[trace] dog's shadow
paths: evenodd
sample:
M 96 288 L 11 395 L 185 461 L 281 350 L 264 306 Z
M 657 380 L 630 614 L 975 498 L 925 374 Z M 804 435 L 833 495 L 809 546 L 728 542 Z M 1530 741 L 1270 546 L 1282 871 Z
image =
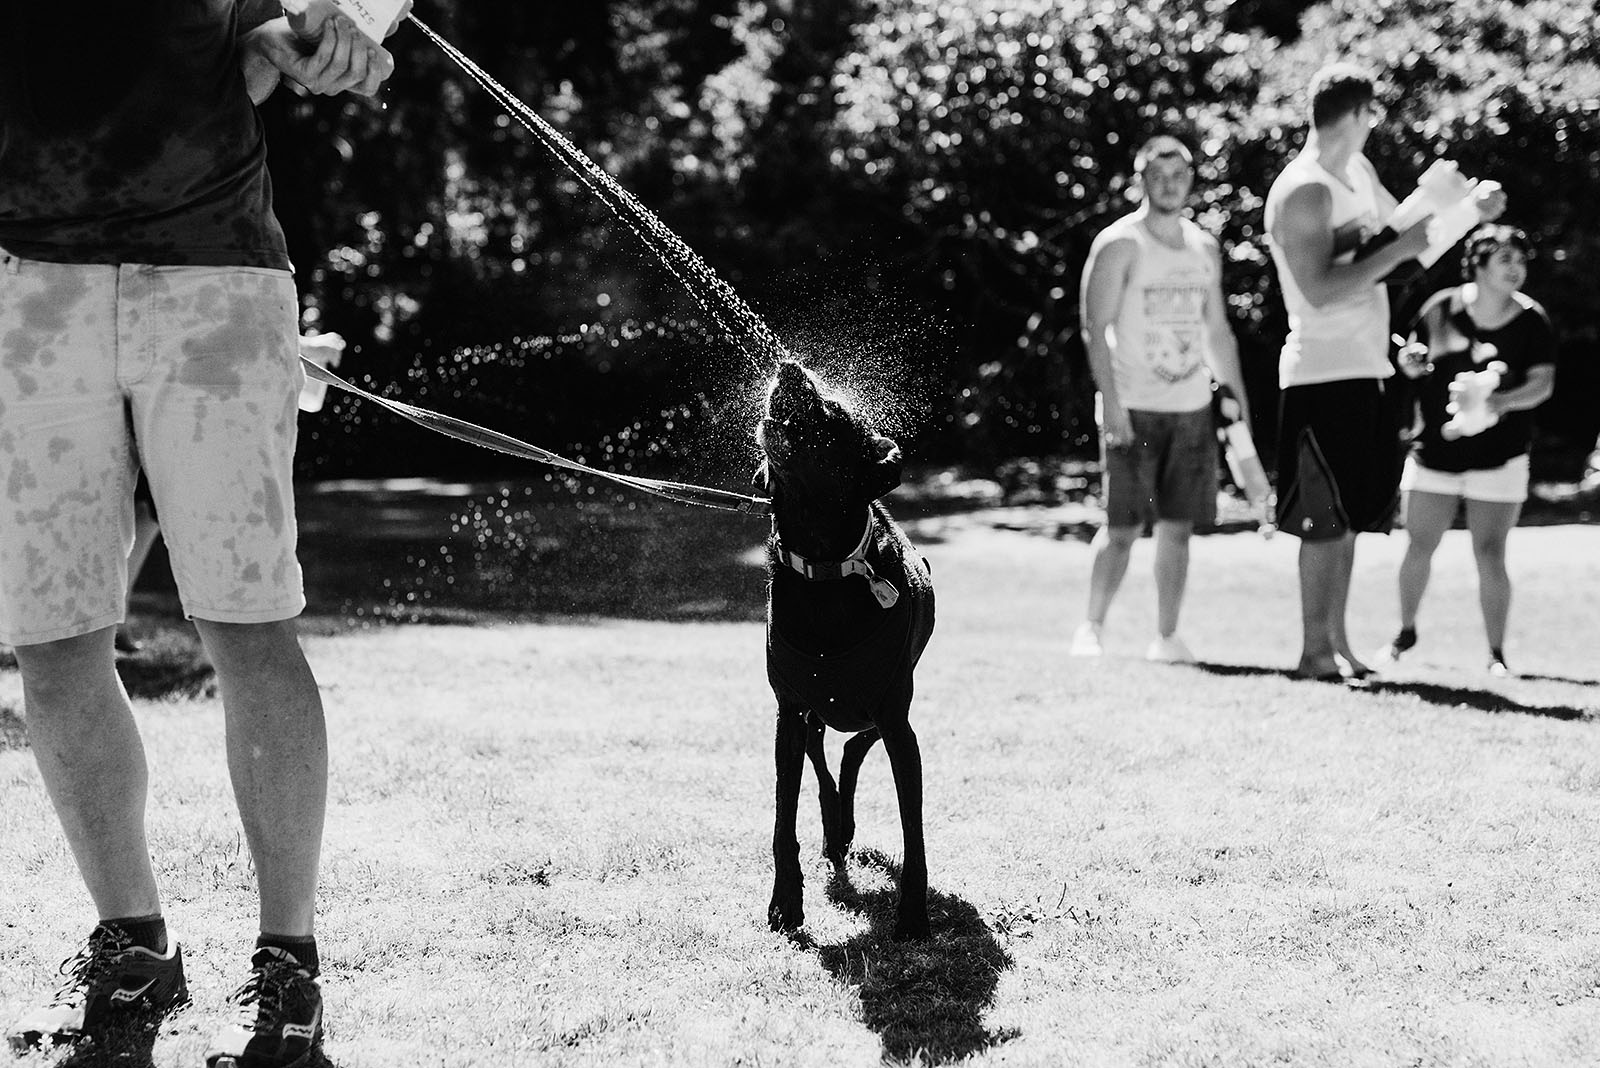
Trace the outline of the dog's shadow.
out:
M 948 1064 L 1015 1038 L 1020 1032 L 1013 1029 L 992 1031 L 984 1026 L 983 1013 L 992 1003 L 1000 974 L 1014 963 L 970 902 L 932 889 L 927 893 L 931 936 L 922 942 L 897 942 L 893 939 L 900 874 L 899 866 L 877 850 L 855 850 L 850 860 L 886 875 L 878 888 L 862 889 L 853 884 L 847 871 L 836 870 L 828 882 L 827 898 L 842 909 L 859 914 L 869 922 L 866 930 L 837 945 L 814 945 L 825 968 L 838 979 L 858 989 L 863 1023 L 881 1036 L 884 1060 L 898 1063 L 921 1057 L 929 1064 Z

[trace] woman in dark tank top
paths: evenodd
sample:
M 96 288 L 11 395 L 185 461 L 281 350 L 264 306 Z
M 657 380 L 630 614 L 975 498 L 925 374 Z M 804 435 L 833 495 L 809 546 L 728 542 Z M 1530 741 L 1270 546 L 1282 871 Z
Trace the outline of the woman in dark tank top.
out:
M 1408 549 L 1399 571 L 1400 631 L 1378 658 L 1392 663 L 1417 644 L 1416 617 L 1429 580 L 1433 553 L 1464 502 L 1479 578 L 1479 597 L 1489 651 L 1488 670 L 1500 678 L 1510 674 L 1503 649 L 1512 588 L 1505 566 L 1506 543 L 1526 496 L 1534 409 L 1550 395 L 1554 381 L 1555 334 L 1543 307 L 1522 293 L 1531 249 L 1524 234 L 1508 226 L 1482 226 L 1467 239 L 1464 267 L 1468 282 L 1436 293 L 1419 312 L 1410 343 L 1401 351 L 1400 369 L 1415 380 L 1418 431 L 1402 482 Z M 1478 433 L 1460 433 L 1453 408 L 1466 375 L 1492 368 L 1500 372 L 1500 382 L 1484 403 L 1494 422 Z

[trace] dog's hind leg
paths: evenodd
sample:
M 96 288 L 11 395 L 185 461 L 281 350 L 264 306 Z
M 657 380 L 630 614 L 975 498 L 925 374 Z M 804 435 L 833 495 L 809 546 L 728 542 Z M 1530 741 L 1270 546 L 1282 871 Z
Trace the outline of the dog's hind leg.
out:
M 840 801 L 838 788 L 828 768 L 824 742 L 825 726 L 818 716 L 809 715 L 807 725 L 806 751 L 816 774 L 824 838 L 824 853 L 837 869 L 843 866 L 845 845 L 840 836 Z
M 846 855 L 853 840 L 855 827 L 854 814 L 854 797 L 860 768 L 869 751 L 879 739 L 880 733 L 876 727 L 851 736 L 846 742 L 842 753 L 839 776 L 839 834 L 841 860 Z
M 804 708 L 797 703 L 779 696 L 775 743 L 776 810 L 773 841 L 774 887 L 769 909 L 769 925 L 775 931 L 795 931 L 804 923 L 803 898 L 803 882 L 796 831 L 796 819 L 807 741 Z
M 893 771 L 903 831 L 904 852 L 901 876 L 901 891 L 894 937 L 898 940 L 922 939 L 929 935 L 927 908 L 927 871 L 922 821 L 922 767 L 917 736 L 907 720 L 911 688 L 907 685 L 904 703 L 896 715 L 886 716 L 880 720 L 879 727 Z

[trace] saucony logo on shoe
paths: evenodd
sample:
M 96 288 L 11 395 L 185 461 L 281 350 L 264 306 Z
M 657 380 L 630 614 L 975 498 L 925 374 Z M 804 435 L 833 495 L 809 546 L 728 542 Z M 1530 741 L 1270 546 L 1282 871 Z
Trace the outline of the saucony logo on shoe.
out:
M 109 999 L 112 1004 L 124 1004 L 136 1001 L 142 997 L 157 983 L 158 979 L 152 978 L 139 987 L 133 988 L 120 988 L 112 992 Z

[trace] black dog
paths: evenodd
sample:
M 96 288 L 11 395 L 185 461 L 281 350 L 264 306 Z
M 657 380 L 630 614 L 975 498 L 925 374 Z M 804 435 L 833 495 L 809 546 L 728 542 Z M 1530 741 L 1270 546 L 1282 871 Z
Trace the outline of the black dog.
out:
M 875 433 L 796 362 L 783 361 L 772 384 L 757 438 L 767 456 L 757 477 L 766 484 L 773 501 L 773 531 L 768 547 L 770 582 L 767 651 L 768 678 L 777 699 L 775 880 L 768 921 L 774 930 L 795 931 L 803 922 L 802 881 L 795 827 L 803 766 L 809 754 L 818 778 L 826 854 L 841 870 L 854 832 L 853 795 L 860 764 L 880 736 L 892 765 L 904 836 L 904 856 L 896 938 L 907 939 L 927 936 L 927 875 L 922 826 L 922 772 L 918 741 L 907 716 L 913 693 L 913 671 L 934 627 L 934 596 L 927 565 L 877 500 L 900 483 L 900 454 L 895 442 Z M 824 726 L 855 735 L 845 744 L 837 787 L 827 767 L 823 743 Z

